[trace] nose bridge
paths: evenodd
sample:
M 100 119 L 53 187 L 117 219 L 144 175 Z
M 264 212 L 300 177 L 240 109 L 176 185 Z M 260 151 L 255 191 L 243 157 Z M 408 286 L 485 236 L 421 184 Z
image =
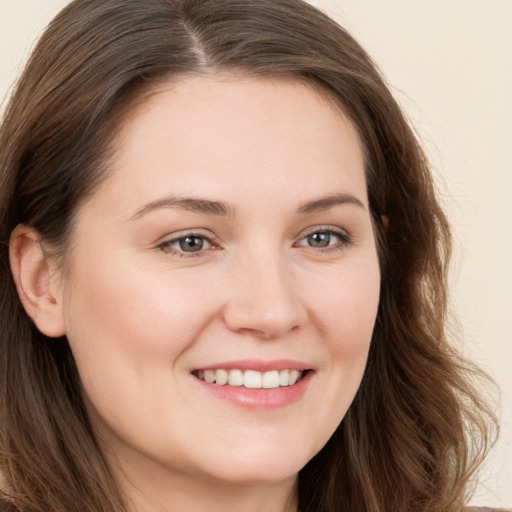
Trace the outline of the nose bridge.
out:
M 276 338 L 303 324 L 306 316 L 306 311 L 301 299 L 296 282 L 293 275 L 291 264 L 278 246 L 266 243 L 253 244 L 253 250 L 243 252 L 236 259 L 231 278 L 231 295 L 225 311 L 225 321 L 229 328 L 236 331 L 250 332 L 266 338 Z

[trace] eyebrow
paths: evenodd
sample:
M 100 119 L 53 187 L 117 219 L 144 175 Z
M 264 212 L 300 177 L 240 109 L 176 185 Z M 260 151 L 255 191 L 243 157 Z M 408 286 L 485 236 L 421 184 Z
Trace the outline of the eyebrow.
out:
M 341 193 L 311 201 L 304 203 L 299 207 L 298 212 L 300 214 L 306 214 L 324 211 L 336 206 L 346 204 L 351 204 L 366 210 L 366 208 L 362 201 L 353 195 L 348 193 Z
M 166 197 L 146 204 L 137 210 L 129 219 L 134 220 L 152 211 L 163 209 L 174 208 L 182 209 L 198 213 L 215 216 L 234 216 L 235 209 L 230 205 L 224 202 L 194 197 Z M 365 206 L 358 198 L 351 194 L 347 193 L 342 193 L 306 202 L 300 205 L 297 211 L 301 215 L 323 211 L 339 205 L 348 204 L 352 204 L 366 210 Z
M 171 208 L 177 208 L 213 216 L 224 216 L 233 215 L 234 209 L 226 203 L 207 199 L 192 197 L 168 197 L 159 199 L 146 204 L 137 210 L 129 219 L 134 220 L 152 211 Z

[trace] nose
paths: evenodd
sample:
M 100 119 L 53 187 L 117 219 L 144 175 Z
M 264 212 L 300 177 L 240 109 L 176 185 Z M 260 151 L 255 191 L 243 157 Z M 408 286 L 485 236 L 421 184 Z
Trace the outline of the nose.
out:
M 307 309 L 302 299 L 298 283 L 290 268 L 282 258 L 275 254 L 268 254 L 264 255 L 260 253 L 243 257 L 233 270 L 229 278 L 230 286 L 230 297 L 225 305 L 224 314 L 224 321 L 229 329 L 236 332 L 249 334 L 264 339 L 276 339 L 285 335 L 291 331 L 301 327 L 307 322 Z

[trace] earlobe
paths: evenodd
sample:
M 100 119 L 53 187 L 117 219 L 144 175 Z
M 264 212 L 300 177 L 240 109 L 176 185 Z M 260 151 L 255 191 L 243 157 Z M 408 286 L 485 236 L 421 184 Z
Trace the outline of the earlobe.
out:
M 60 287 L 56 276 L 52 272 L 51 264 L 42 247 L 40 234 L 33 229 L 23 225 L 18 225 L 11 235 L 10 244 L 10 264 L 17 290 L 24 308 L 41 332 L 50 337 L 59 337 L 65 335 L 65 327 Z

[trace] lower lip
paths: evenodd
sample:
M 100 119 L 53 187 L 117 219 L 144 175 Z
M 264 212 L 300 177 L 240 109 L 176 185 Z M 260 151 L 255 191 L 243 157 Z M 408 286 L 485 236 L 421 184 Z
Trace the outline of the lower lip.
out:
M 251 409 L 273 409 L 280 408 L 298 401 L 303 397 L 310 382 L 314 372 L 310 370 L 304 375 L 302 379 L 295 384 L 291 386 L 269 389 L 252 389 L 241 386 L 218 385 L 213 383 L 208 383 L 194 376 L 193 377 L 204 389 L 220 398 L 231 402 L 239 406 Z

